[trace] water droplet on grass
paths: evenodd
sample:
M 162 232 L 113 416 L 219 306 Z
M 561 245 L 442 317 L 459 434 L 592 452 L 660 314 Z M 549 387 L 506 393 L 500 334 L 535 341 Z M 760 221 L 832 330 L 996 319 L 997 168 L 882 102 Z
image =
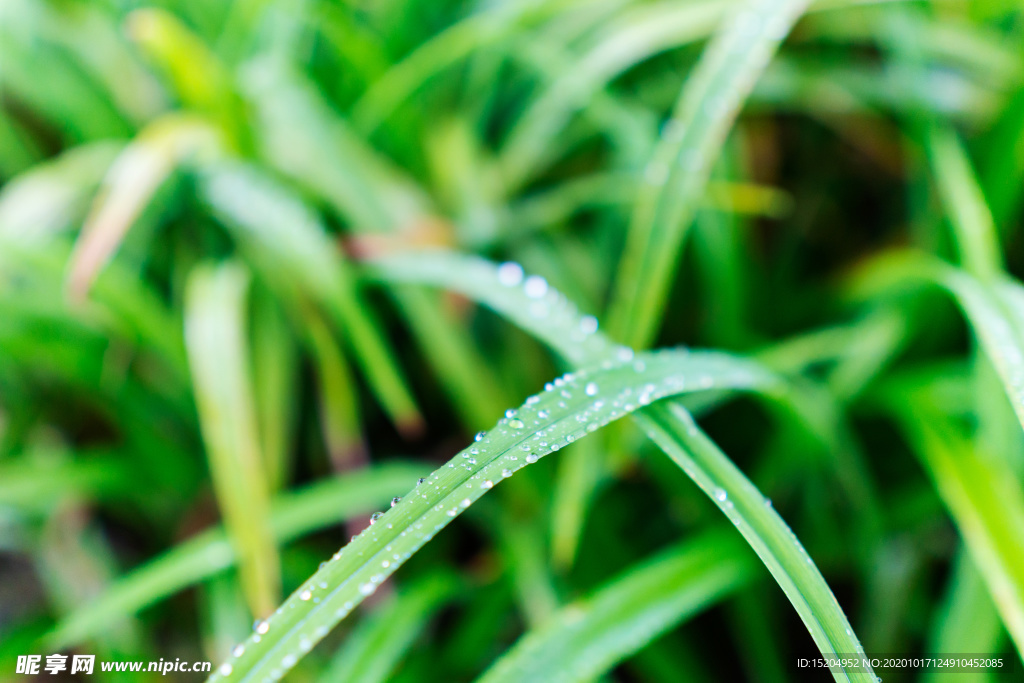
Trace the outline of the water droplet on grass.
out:
M 525 280 L 524 287 L 525 294 L 530 298 L 537 299 L 544 297 L 548 290 L 548 283 L 542 276 L 532 275 Z
M 518 285 L 522 281 L 524 273 L 522 268 L 518 263 L 512 262 L 505 262 L 498 267 L 497 272 L 499 282 L 504 286 L 511 287 Z
M 586 384 L 584 391 L 589 396 L 596 396 L 599 390 L 598 385 L 594 382 L 590 382 Z

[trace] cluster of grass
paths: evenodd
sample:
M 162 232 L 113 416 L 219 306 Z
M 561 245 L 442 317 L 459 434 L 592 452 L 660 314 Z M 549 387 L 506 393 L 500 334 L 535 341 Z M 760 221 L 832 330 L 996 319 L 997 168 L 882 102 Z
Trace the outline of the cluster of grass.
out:
M 0 680 L 13 673 L 17 654 L 78 651 L 118 660 L 214 659 L 214 680 L 387 681 L 793 680 L 798 655 L 982 653 L 1020 665 L 1024 632 L 1024 288 L 1015 278 L 1024 268 L 1024 10 L 1012 3 L 831 0 L 505 0 L 490 2 L 287 0 L 3 0 L 0 24 Z M 962 674 L 887 672 L 887 680 L 961 680 Z M 832 671 L 838 681 L 875 681 L 871 670 Z M 1013 680 L 1013 666 L 972 680 Z

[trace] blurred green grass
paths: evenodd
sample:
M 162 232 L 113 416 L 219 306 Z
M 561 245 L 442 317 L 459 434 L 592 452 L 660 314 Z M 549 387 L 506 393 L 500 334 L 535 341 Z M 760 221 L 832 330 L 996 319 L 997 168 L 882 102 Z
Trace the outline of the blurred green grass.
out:
M 847 639 L 818 568 L 867 652 L 1001 654 L 1019 666 L 1024 647 L 1024 265 L 1024 8 L 996 0 L 973 2 L 506 0 L 485 3 L 311 0 L 167 0 L 146 5 L 108 0 L 2 0 L 0 25 L 0 680 L 13 679 L 16 655 L 65 649 L 119 660 L 204 659 L 250 666 L 230 653 L 281 600 L 321 637 L 252 666 L 288 660 L 289 680 L 538 680 L 666 681 L 801 679 L 794 660 Z M 441 532 L 336 629 L 302 595 L 316 569 L 397 497 L 561 373 L 617 354 L 598 327 L 629 347 L 707 346 L 766 365 L 784 385 L 783 397 L 733 396 L 729 382 L 639 411 L 641 430 L 618 422 L 507 479 Z M 746 507 L 764 494 L 814 561 L 807 570 L 787 563 L 771 513 Z M 886 671 L 885 681 L 962 679 L 965 675 Z M 378 553 L 385 532 L 375 525 L 351 547 Z M 415 520 L 412 495 L 381 521 Z M 759 565 L 715 507 L 727 514 L 769 568 Z M 278 615 L 260 648 L 284 646 Z M 321 570 L 343 594 L 345 563 Z M 1009 671 L 977 675 L 976 680 L 1015 680 Z

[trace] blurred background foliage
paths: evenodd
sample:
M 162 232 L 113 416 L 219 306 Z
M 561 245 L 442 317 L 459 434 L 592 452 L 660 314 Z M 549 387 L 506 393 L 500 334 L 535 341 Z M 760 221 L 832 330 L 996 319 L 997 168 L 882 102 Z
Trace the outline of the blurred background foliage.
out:
M 111 659 L 219 660 L 375 513 L 566 368 L 528 335 L 463 297 L 367 274 L 365 262 L 397 253 L 444 249 L 522 264 L 534 287 L 557 288 L 619 341 L 637 348 L 688 345 L 753 356 L 800 386 L 802 416 L 748 398 L 705 402 L 699 423 L 781 512 L 823 572 L 869 653 L 963 652 L 1017 654 L 1024 627 L 1024 440 L 1014 407 L 1024 416 L 1024 296 L 1012 278 L 1024 272 L 1024 8 L 1013 2 L 812 2 L 771 61 L 753 59 L 751 76 L 695 67 L 707 42 L 743 5 L 731 0 L 494 0 L 479 2 L 296 0 L 0 0 L 0 661 L 6 678 L 18 653 L 64 649 Z M 793 659 L 815 653 L 813 644 L 783 595 L 702 493 L 633 427 L 613 426 L 510 479 L 426 547 L 364 606 L 297 665 L 289 681 L 474 680 L 519 639 L 534 659 L 574 671 L 569 681 L 794 680 Z M 604 615 L 605 659 L 546 652 L 538 644 L 585 642 L 572 623 L 581 603 Z M 663 163 L 679 139 L 701 156 Z M 886 681 L 943 678 L 896 671 Z

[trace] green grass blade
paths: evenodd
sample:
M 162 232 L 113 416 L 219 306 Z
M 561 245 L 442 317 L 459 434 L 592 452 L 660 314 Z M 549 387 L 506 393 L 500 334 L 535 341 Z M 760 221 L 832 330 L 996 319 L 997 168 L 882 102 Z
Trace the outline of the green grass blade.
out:
M 990 212 L 964 146 L 952 130 L 933 127 L 928 131 L 927 146 L 930 159 L 942 201 L 953 225 L 955 240 L 963 267 L 970 273 L 981 280 L 989 280 L 1001 271 L 1002 265 L 998 235 Z
M 963 271 L 923 254 L 912 252 L 893 252 L 877 258 L 860 268 L 850 282 L 851 293 L 858 298 L 876 297 L 885 292 L 898 292 L 924 284 L 939 286 L 952 296 L 965 314 L 981 347 L 1000 377 L 1003 387 L 1020 423 L 1024 428 L 1024 293 L 1019 284 L 1006 278 L 989 285 Z
M 226 525 L 241 557 L 240 568 L 241 581 L 251 612 L 262 617 L 272 610 L 280 590 L 279 558 L 270 532 L 267 471 L 261 450 L 249 360 L 249 343 L 246 319 L 249 275 L 240 264 L 229 263 L 218 267 L 201 266 L 191 275 L 186 295 L 185 316 L 186 342 L 202 432 L 217 500 Z
M 655 336 L 685 236 L 697 210 L 714 161 L 743 102 L 780 43 L 807 5 L 806 0 L 776 0 L 740 5 L 726 24 L 712 39 L 684 87 L 671 120 L 667 124 L 645 174 L 648 184 L 641 192 L 633 214 L 609 312 L 609 325 L 612 336 L 632 346 L 647 347 Z
M 239 557 L 223 528 L 218 527 L 200 533 L 152 560 L 134 569 L 115 581 L 99 598 L 69 614 L 46 638 L 47 645 L 55 649 L 63 649 L 83 642 L 129 614 L 133 614 L 168 597 L 236 565 Z M 424 471 L 422 467 L 413 465 L 385 464 L 366 470 L 323 481 L 300 490 L 282 494 L 273 500 L 270 516 L 272 538 L 281 545 L 313 532 L 382 507 Z
M 606 362 L 601 366 L 556 379 L 517 410 L 509 410 L 496 427 L 427 478 L 326 563 L 267 620 L 258 624 L 253 635 L 243 645 L 240 655 L 223 664 L 210 679 L 249 681 L 284 673 L 333 627 L 389 577 L 395 570 L 482 495 L 516 471 L 613 421 L 665 396 L 712 389 L 727 390 L 771 385 L 777 381 L 757 366 L 724 355 L 707 352 L 663 351 Z
M 592 681 L 672 627 L 717 601 L 749 580 L 754 573 L 755 565 L 749 552 L 733 534 L 712 531 L 629 569 L 584 600 L 566 606 L 546 624 L 527 633 L 479 679 L 481 683 L 507 683 L 538 680 L 561 683 Z
M 820 650 L 825 656 L 863 653 L 862 648 L 837 601 L 807 552 L 788 526 L 774 510 L 770 503 L 720 449 L 698 429 L 689 413 L 677 401 L 649 407 L 636 417 L 648 434 L 704 491 L 730 519 L 762 560 L 793 605 Z M 875 679 L 871 673 L 862 671 L 832 672 L 837 681 L 862 681 L 869 683 Z
M 639 6 L 616 18 L 608 29 L 595 39 L 576 63 L 568 66 L 524 112 L 510 132 L 501 154 L 501 161 L 504 180 L 511 187 L 520 187 L 544 160 L 559 133 L 563 131 L 574 113 L 588 104 L 593 96 L 621 73 L 659 52 L 708 36 L 727 14 L 733 3 L 711 0 L 687 3 L 666 2 Z
M 696 427 L 683 404 L 672 400 L 644 409 L 635 417 L 674 461 L 693 479 L 728 517 L 732 519 L 772 573 L 797 610 L 822 653 L 827 655 L 864 652 L 830 589 L 785 522 L 739 469 Z M 618 347 L 597 330 L 597 319 L 582 316 L 562 295 L 549 289 L 543 280 L 523 277 L 522 268 L 512 262 L 496 266 L 475 258 L 442 253 L 420 255 L 398 255 L 375 261 L 375 274 L 396 281 L 417 281 L 453 289 L 491 308 L 540 339 L 575 364 L 634 353 L 626 347 Z M 871 673 L 833 673 L 837 680 L 874 681 Z

